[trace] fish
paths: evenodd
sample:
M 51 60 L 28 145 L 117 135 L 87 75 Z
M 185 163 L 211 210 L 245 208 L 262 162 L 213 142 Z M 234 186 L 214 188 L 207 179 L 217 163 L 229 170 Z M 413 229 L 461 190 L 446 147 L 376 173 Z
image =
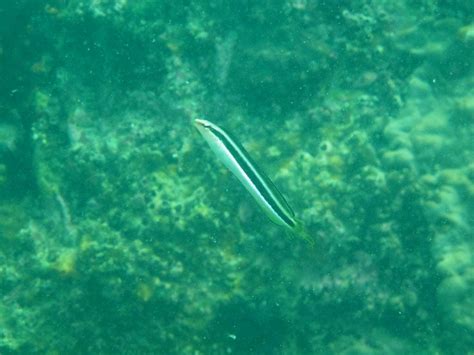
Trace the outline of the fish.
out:
M 202 119 L 195 119 L 194 124 L 197 129 L 220 161 L 226 166 L 241 183 L 254 199 L 263 211 L 272 222 L 282 227 L 293 235 L 299 236 L 306 240 L 311 244 L 315 244 L 300 220 L 297 219 L 293 210 L 274 184 L 250 156 L 246 149 L 229 133 L 225 130 L 212 122 Z

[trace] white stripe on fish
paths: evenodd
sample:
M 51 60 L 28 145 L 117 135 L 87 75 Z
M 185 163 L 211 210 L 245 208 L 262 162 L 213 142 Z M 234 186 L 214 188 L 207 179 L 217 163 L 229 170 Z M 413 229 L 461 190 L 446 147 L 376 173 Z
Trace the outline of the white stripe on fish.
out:
M 201 119 L 196 119 L 194 122 L 196 127 L 207 142 L 213 151 L 224 164 L 239 180 L 256 201 L 270 219 L 275 223 L 286 228 L 290 231 L 302 236 L 310 241 L 310 237 L 306 233 L 300 222 L 296 219 L 293 211 L 276 187 L 251 158 L 246 150 L 231 135 L 221 128 L 211 122 Z

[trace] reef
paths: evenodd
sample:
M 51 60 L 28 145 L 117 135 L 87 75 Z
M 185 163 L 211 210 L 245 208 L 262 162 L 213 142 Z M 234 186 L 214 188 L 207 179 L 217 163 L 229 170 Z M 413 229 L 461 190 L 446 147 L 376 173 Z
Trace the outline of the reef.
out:
M 340 1 L 336 5 L 318 1 L 282 0 L 253 3 L 141 1 L 112 0 L 52 1 L 15 1 L 0 7 L 0 252 L 0 353 L 73 353 L 280 354 L 439 353 L 468 354 L 474 347 L 474 226 L 474 166 L 472 138 L 474 134 L 474 27 L 469 1 L 438 2 L 424 1 L 392 3 L 365 1 Z M 314 249 L 268 222 L 235 180 L 215 160 L 191 125 L 198 116 L 217 122 L 235 133 L 280 189 L 317 242 Z

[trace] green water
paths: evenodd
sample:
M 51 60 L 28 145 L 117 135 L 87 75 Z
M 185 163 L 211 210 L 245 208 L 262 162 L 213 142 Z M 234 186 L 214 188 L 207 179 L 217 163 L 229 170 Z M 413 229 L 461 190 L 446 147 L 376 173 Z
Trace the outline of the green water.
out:
M 0 354 L 472 354 L 474 350 L 474 74 L 474 25 L 472 1 L 321 1 L 299 0 L 248 1 L 4 0 L 0 5 Z M 271 222 L 235 177 L 219 162 L 192 124 L 199 117 L 227 128 L 277 186 L 316 243 L 314 247 Z

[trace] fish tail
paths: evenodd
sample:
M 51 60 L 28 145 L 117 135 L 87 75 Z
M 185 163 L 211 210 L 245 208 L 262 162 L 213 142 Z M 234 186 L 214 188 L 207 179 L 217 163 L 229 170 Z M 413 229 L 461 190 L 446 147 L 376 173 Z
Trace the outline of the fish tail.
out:
M 301 221 L 297 220 L 296 223 L 295 227 L 293 229 L 293 234 L 302 239 L 306 241 L 311 247 L 312 248 L 314 248 L 315 244 L 315 239 L 306 227 Z

